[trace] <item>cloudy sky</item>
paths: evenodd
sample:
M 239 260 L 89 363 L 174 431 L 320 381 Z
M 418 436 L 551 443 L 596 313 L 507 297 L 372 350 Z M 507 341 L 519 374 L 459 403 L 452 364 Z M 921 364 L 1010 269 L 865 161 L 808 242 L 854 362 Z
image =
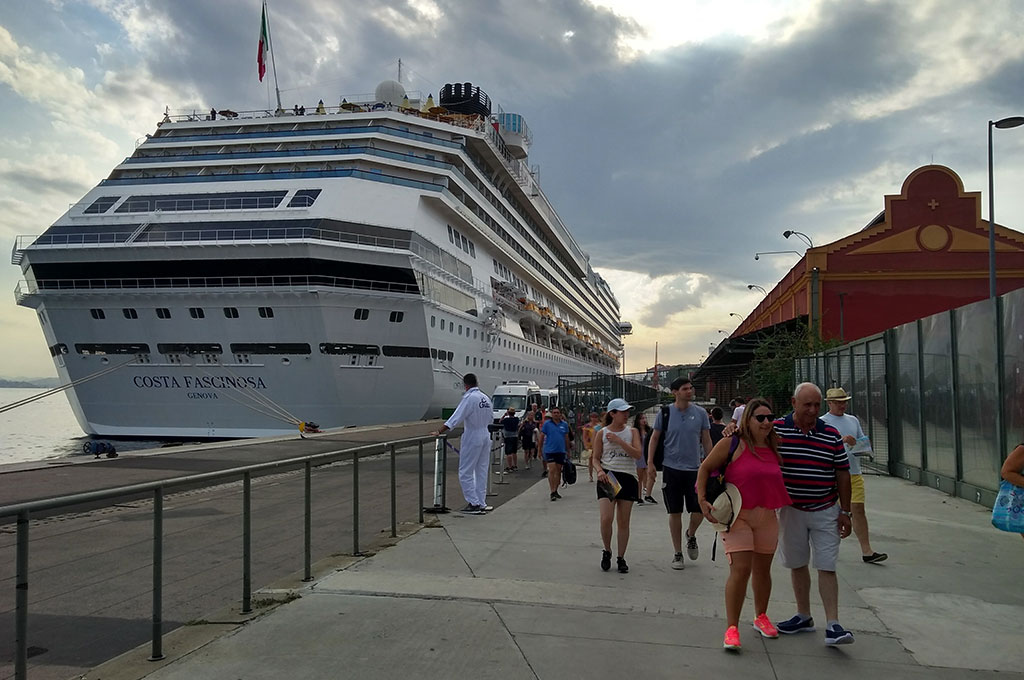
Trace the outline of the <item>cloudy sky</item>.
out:
M 446 82 L 470 81 L 483 87 L 495 102 L 526 117 L 536 139 L 531 155 L 546 193 L 613 288 L 636 332 L 627 342 L 627 370 L 651 366 L 657 341 L 664 362 L 696 361 L 738 323 L 760 300 L 745 284 L 772 286 L 798 258 L 790 254 L 753 260 L 754 251 L 803 249 L 780 236 L 784 229 L 802 230 L 820 245 L 864 227 L 914 168 L 932 162 L 948 165 L 961 175 L 968 190 L 986 190 L 986 121 L 1024 112 L 1024 3 L 1002 0 L 973 3 L 952 0 L 278 0 L 270 4 L 280 86 L 287 106 L 371 91 L 380 80 L 394 77 L 401 57 L 407 89 L 436 92 Z M 0 4 L 0 239 L 4 258 L 19 234 L 38 234 L 110 171 L 156 123 L 165 109 L 266 108 L 273 93 L 257 80 L 255 59 L 261 3 L 257 0 L 8 0 Z M 0 270 L 0 377 L 53 376 L 53 367 L 34 313 L 12 301 L 20 269 L 7 263 Z M 1024 128 L 997 132 L 996 186 L 998 222 L 1024 229 Z

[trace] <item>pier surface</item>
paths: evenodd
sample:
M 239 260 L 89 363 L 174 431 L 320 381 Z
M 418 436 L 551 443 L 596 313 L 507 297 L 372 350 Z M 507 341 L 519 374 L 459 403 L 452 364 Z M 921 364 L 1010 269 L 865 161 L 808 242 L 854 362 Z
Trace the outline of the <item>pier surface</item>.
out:
M 700 557 L 680 572 L 670 569 L 671 550 L 663 505 L 633 507 L 628 574 L 601 571 L 597 500 L 583 468 L 577 485 L 562 490 L 563 500 L 549 502 L 546 480 L 520 472 L 514 489 L 500 489 L 501 504 L 485 517 L 448 513 L 427 527 L 407 526 L 406 536 L 368 557 L 339 557 L 310 585 L 284 577 L 254 595 L 268 603 L 256 616 L 232 618 L 231 610 L 181 626 L 165 637 L 163 661 L 149 662 L 144 620 L 137 648 L 84 674 L 85 678 L 175 680 L 279 678 L 282 673 L 307 678 L 616 678 L 620 677 L 754 679 L 857 678 L 1024 679 L 1024 654 L 1017 622 L 1024 620 L 1024 592 L 1018 586 L 1024 539 L 992 529 L 986 508 L 897 479 L 867 474 L 867 506 L 874 549 L 890 554 L 888 562 L 864 565 L 854 537 L 843 541 L 839 562 L 840 621 L 856 635 L 856 644 L 830 649 L 823 644 L 824 615 L 815 587 L 810 601 L 819 632 L 762 640 L 750 626 L 753 603 L 748 599 L 741 619 L 742 653 L 727 653 L 721 647 L 725 625 L 723 595 L 728 566 L 720 545 L 716 562 L 710 560 L 713 532 L 705 523 L 698 532 Z M 776 563 L 769 615 L 777 621 L 796 611 L 788 572 Z M 30 668 L 30 677 L 46 677 L 43 664 Z

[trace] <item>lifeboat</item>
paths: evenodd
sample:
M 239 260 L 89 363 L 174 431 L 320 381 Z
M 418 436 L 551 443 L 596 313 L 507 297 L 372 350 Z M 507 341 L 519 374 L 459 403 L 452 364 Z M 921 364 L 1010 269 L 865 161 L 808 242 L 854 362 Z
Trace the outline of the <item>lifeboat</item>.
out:
M 552 330 L 552 335 L 556 338 L 561 339 L 565 339 L 567 336 L 567 331 L 565 323 L 560 319 L 556 319 L 554 328 Z
M 540 311 L 536 304 L 526 298 L 519 298 L 520 308 L 525 318 L 536 323 L 541 321 Z

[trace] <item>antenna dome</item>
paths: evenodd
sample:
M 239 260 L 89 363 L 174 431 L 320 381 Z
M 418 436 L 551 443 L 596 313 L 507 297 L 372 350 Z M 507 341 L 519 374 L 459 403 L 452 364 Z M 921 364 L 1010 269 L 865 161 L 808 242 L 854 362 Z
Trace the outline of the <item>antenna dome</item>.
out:
M 399 82 L 392 80 L 386 80 L 377 85 L 375 92 L 375 100 L 379 102 L 396 104 L 400 104 L 406 93 L 404 86 Z

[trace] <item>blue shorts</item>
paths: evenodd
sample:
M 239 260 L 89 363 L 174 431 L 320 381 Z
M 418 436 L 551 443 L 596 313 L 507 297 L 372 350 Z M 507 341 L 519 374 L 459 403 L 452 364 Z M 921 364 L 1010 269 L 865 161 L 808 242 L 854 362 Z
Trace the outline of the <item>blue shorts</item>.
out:
M 545 463 L 555 463 L 559 465 L 564 465 L 566 461 L 566 452 L 556 452 L 554 453 L 544 453 L 543 455 Z

